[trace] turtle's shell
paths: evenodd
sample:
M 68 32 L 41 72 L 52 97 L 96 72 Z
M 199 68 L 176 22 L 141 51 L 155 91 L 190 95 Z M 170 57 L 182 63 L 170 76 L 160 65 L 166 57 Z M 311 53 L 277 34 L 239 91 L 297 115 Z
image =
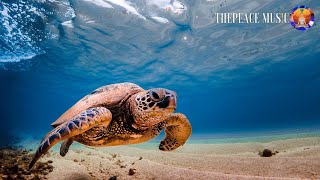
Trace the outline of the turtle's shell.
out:
M 118 84 L 113 84 L 101 87 L 97 89 L 90 94 L 84 97 L 62 115 L 54 122 L 51 124 L 54 128 L 55 127 L 71 119 L 83 111 L 89 108 L 93 107 L 97 107 L 101 106 L 106 107 L 110 107 L 115 106 L 126 100 L 131 96 L 139 92 L 144 91 L 144 89 L 143 89 L 137 85 L 132 83 L 120 83 Z

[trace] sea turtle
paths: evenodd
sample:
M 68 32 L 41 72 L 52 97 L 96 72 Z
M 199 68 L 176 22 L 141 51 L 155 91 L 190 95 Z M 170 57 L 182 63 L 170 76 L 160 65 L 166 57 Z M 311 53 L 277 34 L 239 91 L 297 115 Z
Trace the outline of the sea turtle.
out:
M 191 126 L 186 116 L 180 113 L 175 113 L 177 97 L 176 93 L 170 90 L 159 88 L 145 90 L 133 83 L 120 83 L 118 84 L 113 84 L 101 87 L 95 90 L 90 94 L 84 97 L 51 124 L 55 128 L 43 138 L 29 166 L 30 170 L 38 159 L 52 147 L 59 142 L 63 141 L 60 150 L 60 155 L 65 156 L 71 144 L 75 141 L 88 146 L 111 146 L 131 144 L 135 144 L 145 142 L 155 137 L 165 128 L 166 138 L 159 144 L 159 149 L 163 151 L 171 151 L 183 145 L 187 140 L 191 134 Z

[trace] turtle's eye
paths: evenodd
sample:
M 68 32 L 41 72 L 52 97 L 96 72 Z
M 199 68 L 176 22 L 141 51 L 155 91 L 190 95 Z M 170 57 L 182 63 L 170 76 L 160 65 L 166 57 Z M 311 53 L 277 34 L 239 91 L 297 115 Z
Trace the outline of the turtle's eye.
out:
M 152 91 L 151 90 L 150 96 L 151 94 L 151 98 L 155 101 L 160 101 L 160 97 L 159 96 L 156 92 Z

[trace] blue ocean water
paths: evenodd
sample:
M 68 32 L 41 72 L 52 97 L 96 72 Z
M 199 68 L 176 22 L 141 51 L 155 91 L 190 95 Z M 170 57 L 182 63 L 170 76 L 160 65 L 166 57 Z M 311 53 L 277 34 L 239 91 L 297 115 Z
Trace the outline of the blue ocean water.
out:
M 0 5 L 0 72 L 1 124 L 0 128 L 1 144 L 11 143 L 8 136 L 26 134 L 40 138 L 51 129 L 50 124 L 77 101 L 93 90 L 104 85 L 121 82 L 133 82 L 146 89 L 154 87 L 163 87 L 176 91 L 179 97 L 177 111 L 184 113 L 189 119 L 192 125 L 194 134 L 217 134 L 222 137 L 237 133 L 260 132 L 284 132 L 288 129 L 304 132 L 309 130 L 318 131 L 320 126 L 320 65 L 319 61 L 320 49 L 319 41 L 320 37 L 317 14 L 320 14 L 319 2 L 310 0 L 284 2 L 272 0 L 251 1 L 247 0 L 184 1 L 154 0 L 145 1 L 83 0 L 36 0 L 23 0 L 17 1 L 1 0 Z M 214 12 L 289 12 L 296 6 L 304 3 L 314 10 L 316 17 L 316 25 L 305 32 L 295 30 L 290 24 L 216 24 L 212 16 Z

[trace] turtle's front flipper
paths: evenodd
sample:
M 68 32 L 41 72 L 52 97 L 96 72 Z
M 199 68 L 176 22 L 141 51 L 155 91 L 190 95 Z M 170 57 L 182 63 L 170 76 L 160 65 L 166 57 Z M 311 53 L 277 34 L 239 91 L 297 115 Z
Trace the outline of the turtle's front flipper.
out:
M 93 127 L 101 125 L 106 126 L 111 122 L 112 116 L 111 112 L 107 109 L 103 107 L 97 107 L 95 108 L 91 108 L 84 111 L 70 120 L 58 126 L 46 135 L 46 137 L 42 140 L 38 149 L 35 154 L 33 159 L 29 166 L 29 169 L 31 169 L 37 160 L 53 146 L 59 142 L 80 134 L 85 132 Z
M 192 131 L 191 126 L 186 116 L 180 113 L 174 113 L 166 120 L 164 122 L 165 128 L 166 126 L 165 132 L 166 136 L 164 140 L 160 142 L 159 149 L 163 151 L 171 151 L 185 144 L 185 143 L 190 136 Z

